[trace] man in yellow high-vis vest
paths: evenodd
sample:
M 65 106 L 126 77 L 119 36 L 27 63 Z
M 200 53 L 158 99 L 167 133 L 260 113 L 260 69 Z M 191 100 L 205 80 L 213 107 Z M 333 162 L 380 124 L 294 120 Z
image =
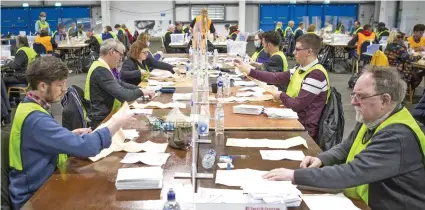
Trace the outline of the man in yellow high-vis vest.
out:
M 35 31 L 36 33 L 40 33 L 40 30 L 46 28 L 47 28 L 49 34 L 51 32 L 50 29 L 49 24 L 46 20 L 46 16 L 47 16 L 46 12 L 41 12 L 39 18 L 40 16 L 40 20 L 37 20 L 35 24 Z
M 297 112 L 299 120 L 304 126 L 312 138 L 315 139 L 319 129 L 319 123 L 322 112 L 327 102 L 330 92 L 330 84 L 327 72 L 322 65 L 318 63 L 317 56 L 321 48 L 321 38 L 315 34 L 305 34 L 297 40 L 294 54 L 298 65 L 291 69 L 286 70 L 282 69 L 278 72 L 271 72 L 256 70 L 246 65 L 237 64 L 237 67 L 251 77 L 266 83 L 278 86 L 281 89 L 272 93 L 275 99 L 281 101 L 285 107 L 292 109 Z M 280 36 L 276 32 L 272 31 L 264 34 L 263 42 L 265 50 L 269 48 L 267 34 L 274 33 L 276 37 Z
M 9 176 L 10 183 L 9 188 L 12 209 L 20 209 L 32 196 L 52 175 L 58 168 L 65 171 L 67 155 L 71 155 L 77 157 L 92 157 L 98 154 L 102 149 L 107 148 L 111 145 L 112 137 L 122 126 L 128 125 L 135 120 L 130 112 L 114 117 L 107 126 L 94 132 L 86 128 L 78 129 L 71 131 L 58 124 L 51 114 L 51 104 L 60 101 L 67 89 L 68 68 L 60 59 L 53 56 L 46 56 L 37 59 L 32 63 L 27 71 L 27 76 L 31 89 L 26 95 L 23 101 L 17 107 L 10 135 L 9 146 L 9 162 L 11 170 Z
M 290 180 L 295 184 L 323 188 L 344 189 L 344 195 L 352 199 L 364 201 L 372 210 L 401 209 L 423 209 L 425 205 L 425 170 L 424 166 L 425 138 L 424 134 L 413 117 L 402 104 L 405 97 L 407 87 L 396 69 L 379 67 L 374 67 L 365 72 L 358 80 L 351 95 L 351 104 L 355 107 L 357 125 L 346 140 L 329 150 L 314 157 L 307 156 L 300 164 L 301 169 L 291 170 L 282 168 L 272 170 L 263 177 L 270 180 Z

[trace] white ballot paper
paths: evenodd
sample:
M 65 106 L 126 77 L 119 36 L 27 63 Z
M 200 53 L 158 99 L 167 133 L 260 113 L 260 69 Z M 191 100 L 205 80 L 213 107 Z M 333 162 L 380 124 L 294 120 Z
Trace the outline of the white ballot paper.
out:
M 307 149 L 308 147 L 306 140 L 300 136 L 299 136 L 284 140 L 280 140 L 258 139 L 247 139 L 249 138 L 244 139 L 228 138 L 227 141 L 226 146 L 241 147 L 263 147 L 267 148 L 284 149 L 300 145 L 304 145 Z
M 131 140 L 135 139 L 139 137 L 139 132 L 134 129 L 131 129 L 127 130 L 122 130 L 124 133 L 125 139 L 127 139 Z
M 351 200 L 346 197 L 341 193 L 337 194 L 307 194 L 301 195 L 301 197 L 307 205 L 310 210 L 342 210 L 340 209 L 349 210 L 361 210 L 355 206 L 352 202 Z
M 190 101 L 192 97 L 192 93 L 174 93 L 172 97 L 173 101 Z
M 161 189 L 162 187 L 163 173 L 163 169 L 160 167 L 141 167 L 137 168 L 122 168 L 118 169 L 118 172 L 115 185 L 116 185 L 117 190 L 126 190 L 149 189 Z
M 182 109 L 186 108 L 186 104 L 185 103 L 177 102 L 173 102 L 164 104 L 160 102 L 156 101 L 152 101 L 146 104 L 142 104 L 136 103 L 136 102 L 132 104 L 136 109 L 144 109 L 148 107 L 151 108 L 157 108 L 161 109 L 172 108 L 182 108 Z
M 251 81 L 234 81 L 234 86 L 251 86 L 249 87 L 257 86 L 257 84 L 255 82 Z
M 166 162 L 170 155 L 169 153 L 159 153 L 149 152 L 146 152 L 142 153 L 127 153 L 125 157 L 119 162 L 124 163 L 134 163 L 141 162 L 148 165 L 157 166 L 161 166 L 166 163 Z
M 298 150 L 260 150 L 260 154 L 261 154 L 263 160 L 281 160 L 286 159 L 290 160 L 301 161 L 303 160 L 305 156 L 303 152 Z
M 287 108 L 264 108 L 264 114 L 265 112 L 268 116 L 270 118 L 279 119 L 277 118 L 288 119 L 298 119 L 298 114 L 291 109 Z

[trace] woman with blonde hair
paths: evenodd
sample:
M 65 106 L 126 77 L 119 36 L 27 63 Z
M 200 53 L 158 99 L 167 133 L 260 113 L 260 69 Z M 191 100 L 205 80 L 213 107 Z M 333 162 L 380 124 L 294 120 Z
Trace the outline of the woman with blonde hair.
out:
M 148 78 L 150 72 L 154 69 L 160 69 L 169 71 L 174 74 L 173 66 L 169 64 L 163 62 L 157 61 L 151 56 L 147 44 L 139 40 L 132 44 L 128 53 L 128 58 L 124 62 L 121 69 L 120 74 L 120 79 L 127 83 L 133 84 L 134 85 L 138 85 L 142 81 Z
M 314 24 L 310 24 L 307 29 L 307 34 L 316 34 L 316 25 Z
M 146 44 L 148 48 L 150 56 L 154 58 L 155 60 L 160 61 L 162 58 L 162 52 L 160 52 L 160 51 L 154 54 L 153 55 L 149 48 L 150 44 L 150 37 L 151 37 L 149 33 L 145 32 L 141 33 L 137 38 L 137 41 L 140 41 Z
M 413 55 L 409 54 L 406 46 L 404 45 L 405 35 L 403 32 L 397 31 L 392 31 L 389 36 L 387 40 L 387 45 L 384 52 L 388 59 L 390 65 L 397 68 L 402 78 L 413 90 L 421 83 L 422 77 L 412 70 L 411 62 L 415 62 L 421 59 L 422 55 Z

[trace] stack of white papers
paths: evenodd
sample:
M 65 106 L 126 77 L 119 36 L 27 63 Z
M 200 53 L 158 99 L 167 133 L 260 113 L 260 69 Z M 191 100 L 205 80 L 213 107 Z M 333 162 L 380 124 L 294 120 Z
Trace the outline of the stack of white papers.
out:
M 165 70 L 155 69 L 151 71 L 150 70 L 149 76 L 152 77 L 150 76 L 155 77 L 171 77 L 173 74 L 170 72 Z
M 115 185 L 116 185 L 117 190 L 128 190 L 151 189 L 161 189 L 162 187 L 163 173 L 163 169 L 160 167 L 142 167 L 138 168 L 122 168 L 118 169 L 118 172 Z
M 226 146 L 240 147 L 263 147 L 267 148 L 284 149 L 300 145 L 304 145 L 307 149 L 308 147 L 306 141 L 306 140 L 299 136 L 284 140 L 280 140 L 258 139 L 244 139 L 228 138 L 226 144 Z
M 282 204 L 284 203 L 288 206 L 294 207 L 300 205 L 301 201 L 300 197 L 301 193 L 297 188 L 288 181 L 271 181 L 265 180 L 261 177 L 266 173 L 266 171 L 262 171 L 250 169 L 239 169 L 235 170 L 217 170 L 216 177 L 216 184 L 221 184 L 229 186 L 240 186 L 243 190 L 244 193 L 250 194 L 253 199 L 257 200 L 261 200 L 267 203 L 278 204 Z
M 234 86 L 251 86 L 249 87 L 257 86 L 257 84 L 255 82 L 251 81 L 235 81 L 234 84 Z
M 263 160 L 281 160 L 285 159 L 292 160 L 301 161 L 303 160 L 305 156 L 303 152 L 298 150 L 260 150 L 260 154 L 261 154 Z
M 165 87 L 174 86 L 175 83 L 173 82 L 162 82 L 155 80 L 148 80 L 149 87 L 150 86 L 156 86 Z
M 258 115 L 262 113 L 264 108 L 263 106 L 256 105 L 252 105 L 242 104 L 241 105 L 233 106 L 233 113 L 244 114 L 254 115 Z
M 199 188 L 195 198 L 196 198 L 196 203 L 227 203 L 232 204 L 239 203 L 243 204 L 254 203 L 264 203 L 260 200 L 257 200 L 253 199 L 250 195 L 246 194 L 243 193 L 243 190 L 224 189 L 206 188 Z
M 172 97 L 173 101 L 190 101 L 192 97 L 192 93 L 174 93 Z
M 285 108 L 265 108 L 264 111 L 268 116 L 270 118 L 275 118 L 292 119 L 298 119 L 298 114 L 291 109 Z
M 127 139 L 132 140 L 138 138 L 139 136 L 139 132 L 137 130 L 133 129 L 128 129 L 130 130 L 122 130 L 124 134 L 126 140 Z
M 340 209 L 349 210 L 359 210 L 352 202 L 351 200 L 350 200 L 341 193 L 337 194 L 306 194 L 301 196 L 304 201 L 307 205 L 310 210 L 342 210 Z
M 125 157 L 121 160 L 121 163 L 126 163 L 131 164 L 139 162 L 141 162 L 148 165 L 157 166 L 161 166 L 166 163 L 170 155 L 169 153 L 159 153 L 149 152 L 145 152 L 143 153 L 127 153 Z
M 240 88 L 239 91 L 250 91 L 259 92 L 263 93 L 267 91 L 266 90 L 260 87 L 243 87 L 245 88 Z
M 242 97 L 257 96 L 263 96 L 263 93 L 261 92 L 237 92 L 236 95 L 236 97 Z

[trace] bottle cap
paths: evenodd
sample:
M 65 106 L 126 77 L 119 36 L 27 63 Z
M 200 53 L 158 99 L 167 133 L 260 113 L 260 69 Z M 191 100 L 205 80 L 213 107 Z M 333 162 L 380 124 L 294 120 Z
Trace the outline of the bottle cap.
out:
M 168 193 L 167 194 L 167 199 L 168 201 L 172 201 L 175 200 L 175 193 L 173 189 L 171 188 L 170 188 Z

